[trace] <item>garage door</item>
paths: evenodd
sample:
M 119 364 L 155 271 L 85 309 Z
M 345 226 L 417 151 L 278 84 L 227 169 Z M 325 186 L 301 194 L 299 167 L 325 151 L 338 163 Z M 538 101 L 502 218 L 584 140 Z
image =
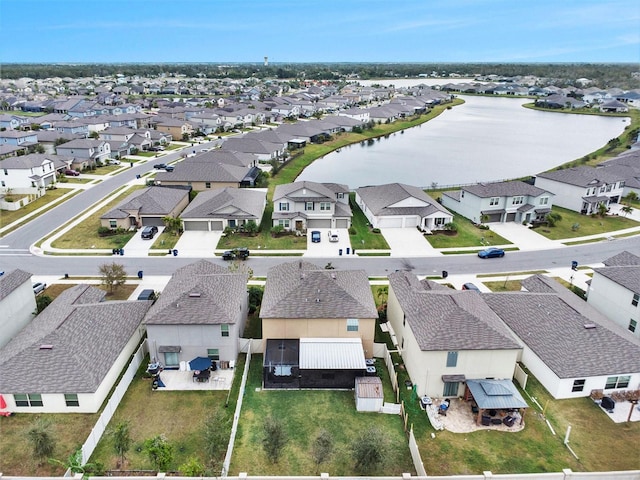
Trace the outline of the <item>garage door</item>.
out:
M 489 219 L 488 217 L 487 223 L 494 222 L 500 222 L 502 214 L 501 213 L 498 213 L 494 214 L 488 215 Z
M 164 221 L 163 223 L 162 217 L 143 217 L 142 220 L 142 225 L 145 226 L 164 226 Z
M 506 217 L 506 221 L 508 222 L 512 222 L 515 221 L 516 215 L 516 213 L 514 212 L 512 213 L 508 213 Z
M 329 219 L 323 220 L 325 219 L 311 219 L 307 221 L 307 228 L 331 228 L 331 220 Z
M 337 219 L 336 222 L 336 228 L 348 228 L 348 220 L 346 219 Z
M 401 228 L 402 226 L 402 217 L 384 217 L 379 220 L 378 225 L 379 228 Z
M 212 221 L 210 222 L 211 226 L 211 231 L 221 231 L 224 229 L 223 226 L 223 221 Z
M 414 227 L 418 226 L 419 218 L 414 216 L 412 217 L 405 217 L 404 219 L 404 223 L 403 227 L 407 228 L 410 227 Z
M 208 231 L 208 222 L 206 221 L 184 221 L 184 227 L 185 231 Z

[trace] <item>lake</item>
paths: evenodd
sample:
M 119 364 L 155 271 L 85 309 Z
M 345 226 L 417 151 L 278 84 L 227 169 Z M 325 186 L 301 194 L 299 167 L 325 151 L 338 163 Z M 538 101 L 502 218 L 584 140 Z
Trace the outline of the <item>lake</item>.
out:
M 602 147 L 611 139 L 618 136 L 631 121 L 627 118 L 545 112 L 522 108 L 532 99 L 461 96 L 466 103 L 448 110 L 429 122 L 375 141 L 371 144 L 354 144 L 320 158 L 304 170 L 297 180 L 343 183 L 353 189 L 362 186 L 399 182 L 428 188 L 435 183 L 441 186 L 518 178 L 535 174 L 582 157 Z

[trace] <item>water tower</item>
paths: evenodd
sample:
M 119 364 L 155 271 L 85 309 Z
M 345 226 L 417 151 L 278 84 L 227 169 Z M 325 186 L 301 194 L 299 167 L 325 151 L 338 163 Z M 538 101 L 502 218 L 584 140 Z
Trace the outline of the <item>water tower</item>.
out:
M 268 66 L 268 56 L 264 56 L 264 65 L 265 67 Z

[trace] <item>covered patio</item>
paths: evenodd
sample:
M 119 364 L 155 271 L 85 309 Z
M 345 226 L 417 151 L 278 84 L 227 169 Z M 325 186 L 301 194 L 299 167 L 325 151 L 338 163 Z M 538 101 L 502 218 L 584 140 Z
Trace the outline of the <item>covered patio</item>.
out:
M 486 426 L 503 424 L 510 427 L 517 423 L 521 426 L 524 422 L 524 415 L 528 405 L 510 379 L 481 379 L 477 380 L 467 380 L 464 399 L 471 403 L 471 409 L 476 418 L 476 424 Z

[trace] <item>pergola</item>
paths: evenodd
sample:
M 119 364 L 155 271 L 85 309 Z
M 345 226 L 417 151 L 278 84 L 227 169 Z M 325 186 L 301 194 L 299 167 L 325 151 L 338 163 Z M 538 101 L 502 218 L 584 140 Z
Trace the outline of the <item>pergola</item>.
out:
M 518 391 L 513 382 L 509 379 L 478 379 L 476 380 L 466 380 L 466 386 L 478 407 L 476 422 L 480 426 L 483 413 L 492 410 L 517 410 L 520 414 L 520 425 L 524 420 L 524 414 L 528 405 Z

